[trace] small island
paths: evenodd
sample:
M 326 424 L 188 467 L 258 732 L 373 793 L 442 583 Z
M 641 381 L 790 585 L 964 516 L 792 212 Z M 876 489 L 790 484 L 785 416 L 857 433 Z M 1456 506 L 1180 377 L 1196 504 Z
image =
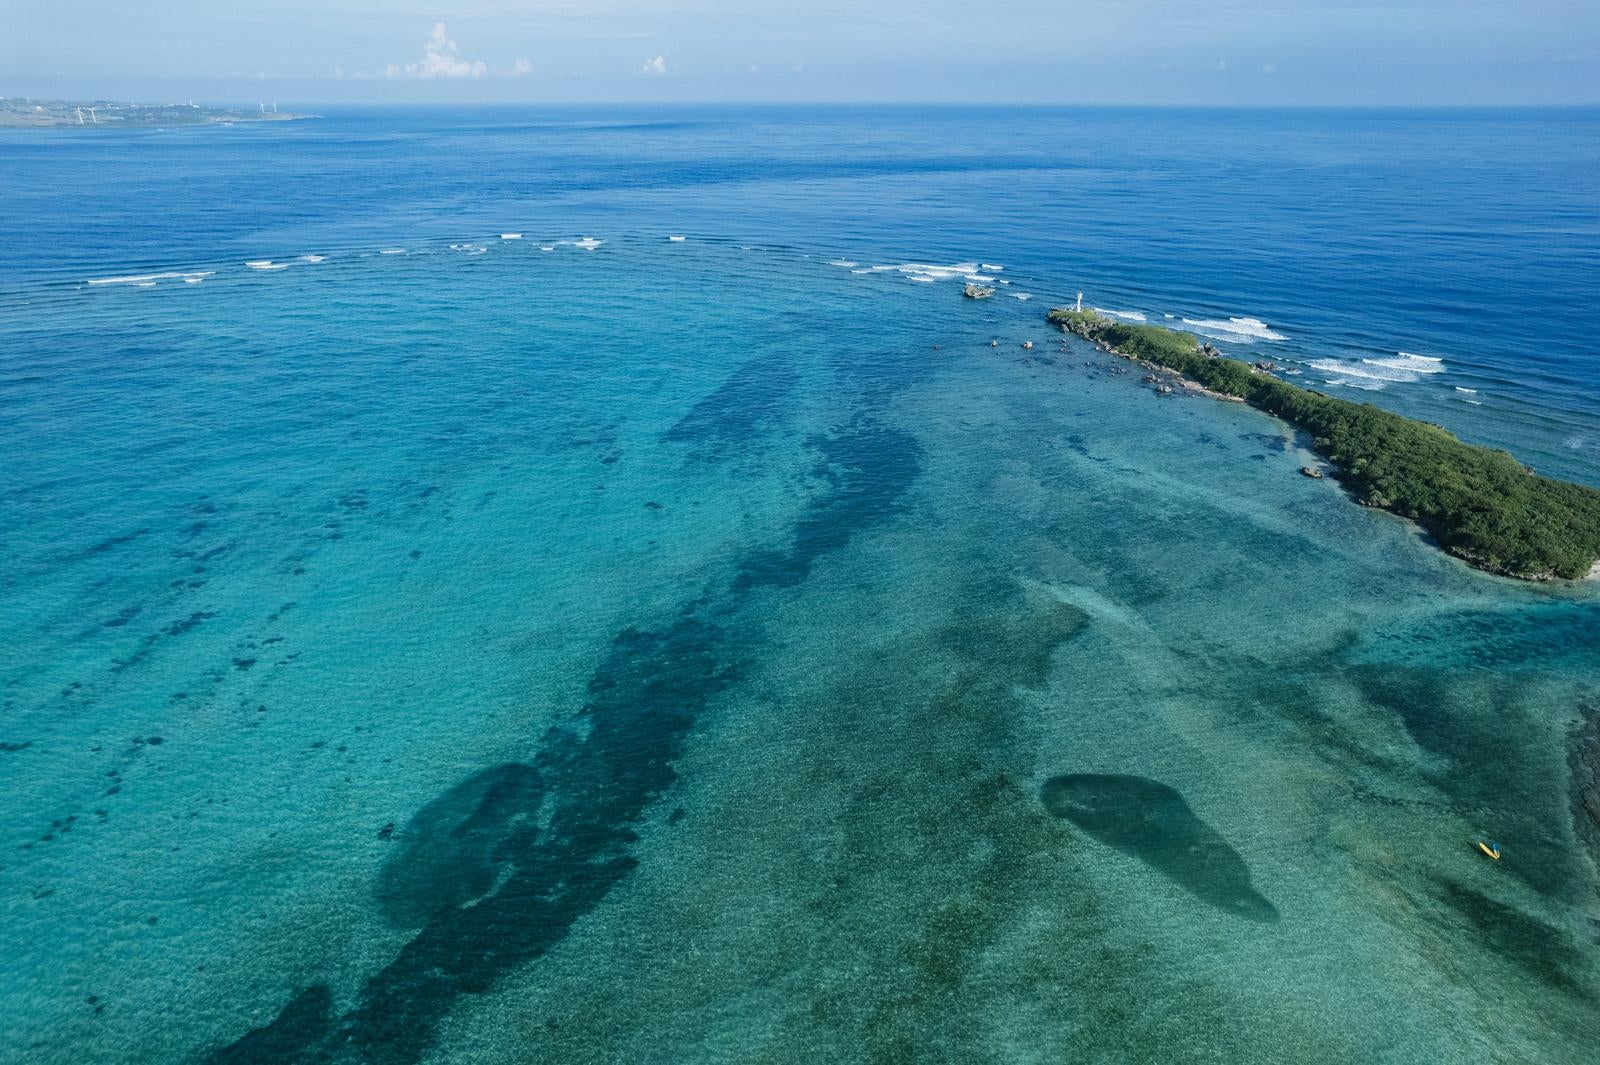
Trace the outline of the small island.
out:
M 102 100 L 83 101 L 37 100 L 26 98 L 0 98 L 0 128 L 43 128 L 80 127 L 86 129 L 116 129 L 166 127 L 185 125 L 223 125 L 247 122 L 293 121 L 314 116 L 279 111 L 276 104 L 260 104 L 253 108 L 215 108 L 189 102 L 156 105 Z
M 1450 553 L 1483 570 L 1527 580 L 1578 579 L 1592 574 L 1600 557 L 1600 490 L 1536 475 L 1505 452 L 1464 443 L 1442 427 L 1295 386 L 1258 367 L 1219 355 L 1192 335 L 1158 326 L 1124 324 L 1092 311 L 1054 309 L 1048 320 L 1112 353 L 1152 367 L 1173 371 L 1222 397 L 1239 399 L 1310 434 L 1313 449 L 1334 467 L 1336 477 L 1360 504 L 1382 509 L 1415 521 Z

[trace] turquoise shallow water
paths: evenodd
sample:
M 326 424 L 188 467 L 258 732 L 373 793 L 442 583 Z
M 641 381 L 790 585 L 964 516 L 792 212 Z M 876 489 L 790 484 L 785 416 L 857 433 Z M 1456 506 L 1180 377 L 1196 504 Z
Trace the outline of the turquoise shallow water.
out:
M 1072 289 L 981 245 L 932 262 L 990 262 L 1033 299 L 961 300 L 959 273 L 866 269 L 910 260 L 620 228 L 591 250 L 527 222 L 520 241 L 483 233 L 308 244 L 265 269 L 219 254 L 17 282 L 4 324 L 3 667 L 0 1054 L 7 1061 L 1586 1061 L 1600 1033 L 1600 897 L 1573 794 L 1575 733 L 1600 707 L 1600 599 L 1592 587 L 1518 585 L 1463 568 L 1402 523 L 1296 474 L 1308 453 L 1274 421 L 1236 405 L 1156 395 L 1120 366 L 1043 328 L 1042 311 Z M 85 280 L 173 270 L 207 276 L 91 286 Z M 1471 850 L 1479 834 L 1506 845 L 1497 865 Z

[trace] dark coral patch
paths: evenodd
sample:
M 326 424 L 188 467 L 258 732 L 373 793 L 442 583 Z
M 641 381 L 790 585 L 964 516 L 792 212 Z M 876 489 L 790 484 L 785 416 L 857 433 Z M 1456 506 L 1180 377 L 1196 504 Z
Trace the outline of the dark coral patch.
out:
M 306 1049 L 324 1040 L 331 1031 L 333 1001 L 331 991 L 325 985 L 316 985 L 302 992 L 289 1002 L 271 1023 L 247 1033 L 234 1043 L 211 1054 L 208 1059 L 211 1065 L 291 1065 L 327 1060 L 329 1056 L 323 1053 L 307 1056 Z
M 115 617 L 104 622 L 103 627 L 114 628 L 125 626 L 142 611 L 142 607 L 136 605 L 125 608 Z
M 532 819 L 538 814 L 543 792 L 538 772 L 531 766 L 513 763 L 490 768 L 460 783 L 419 810 L 400 835 L 401 849 L 391 858 L 380 875 L 377 894 L 387 919 L 399 927 L 419 927 L 442 911 L 470 903 L 493 887 L 516 834 L 537 832 Z
M 1256 921 L 1275 921 L 1279 918 L 1275 907 L 1253 887 L 1250 871 L 1242 856 L 1216 831 L 1194 814 L 1179 792 L 1155 780 L 1128 775 L 1069 774 L 1048 779 L 1041 791 L 1041 800 L 1049 812 L 1074 824 L 1101 842 L 1147 864 L 1197 898 L 1218 909 Z
M 214 612 L 195 612 L 187 617 L 169 624 L 163 631 L 170 636 L 178 636 L 189 632 L 204 622 L 219 616 Z
M 693 444 L 714 451 L 746 441 L 758 434 L 767 424 L 785 416 L 789 406 L 784 402 L 800 381 L 792 356 L 785 354 L 769 354 L 752 358 L 740 367 L 721 385 L 698 403 L 663 435 L 668 442 Z
M 786 549 L 758 552 L 744 560 L 735 579 L 735 591 L 741 592 L 765 586 L 791 587 L 806 579 L 815 560 L 846 545 L 856 534 L 900 511 L 905 494 L 921 470 L 921 449 L 914 436 L 904 431 L 870 424 L 858 424 L 838 433 L 811 441 L 822 457 L 815 471 L 828 485 L 795 525 L 791 543 Z

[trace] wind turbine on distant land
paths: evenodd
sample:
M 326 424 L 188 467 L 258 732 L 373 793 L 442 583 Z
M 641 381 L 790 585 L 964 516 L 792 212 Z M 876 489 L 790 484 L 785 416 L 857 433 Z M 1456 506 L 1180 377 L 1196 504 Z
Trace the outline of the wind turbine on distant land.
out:
M 97 108 L 92 106 L 89 108 L 92 124 L 98 124 L 98 120 L 96 114 Z
M 83 117 L 82 107 L 80 106 L 76 108 L 76 114 L 79 126 L 85 124 Z

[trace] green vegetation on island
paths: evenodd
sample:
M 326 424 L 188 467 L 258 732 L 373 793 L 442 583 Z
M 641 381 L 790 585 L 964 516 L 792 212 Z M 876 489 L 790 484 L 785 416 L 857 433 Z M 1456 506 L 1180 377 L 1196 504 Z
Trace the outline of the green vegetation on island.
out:
M 1355 498 L 1364 505 L 1380 508 L 1415 521 L 1449 552 L 1485 570 L 1524 579 L 1583 578 L 1600 559 L 1600 490 L 1538 476 L 1505 452 L 1464 443 L 1442 427 L 1295 386 L 1247 363 L 1214 354 L 1193 335 L 1151 325 L 1124 324 L 1093 312 L 1058 309 L 1049 312 L 1050 321 L 1115 353 L 1174 371 L 1214 392 L 1238 398 L 1305 431 Z
M 42 128 L 73 127 L 87 129 L 115 129 L 201 125 L 227 125 L 246 122 L 292 121 L 312 116 L 278 111 L 277 105 L 264 103 L 244 108 L 217 108 L 192 103 L 146 104 L 101 100 L 71 101 L 0 97 L 0 128 Z

